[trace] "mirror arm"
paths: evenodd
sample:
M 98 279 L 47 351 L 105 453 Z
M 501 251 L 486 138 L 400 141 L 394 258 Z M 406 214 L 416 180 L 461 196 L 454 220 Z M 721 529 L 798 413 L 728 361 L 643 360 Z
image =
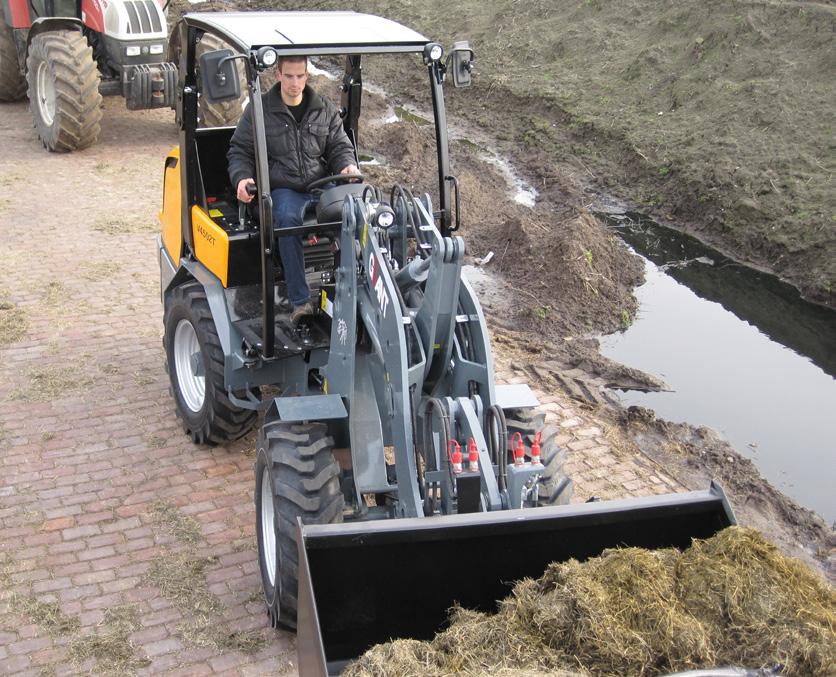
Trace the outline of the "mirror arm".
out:
M 225 76 L 221 68 L 229 61 L 240 59 L 244 59 L 247 69 L 248 81 L 252 76 L 250 59 L 248 55 L 240 54 L 234 54 L 221 59 L 218 63 L 216 77 L 219 81 L 218 84 L 223 85 L 225 84 Z

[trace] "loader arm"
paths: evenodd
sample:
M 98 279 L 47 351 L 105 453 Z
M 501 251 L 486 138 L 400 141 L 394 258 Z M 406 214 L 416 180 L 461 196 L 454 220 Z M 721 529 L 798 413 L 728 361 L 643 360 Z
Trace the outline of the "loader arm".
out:
M 341 239 L 342 250 L 351 260 L 341 262 L 337 270 L 332 333 L 332 353 L 325 371 L 328 391 L 352 395 L 347 398 L 353 474 L 358 498 L 365 493 L 396 492 L 394 511 L 398 517 L 417 517 L 423 514 L 415 456 L 411 387 L 415 388 L 421 360 L 410 370 L 407 334 L 414 340 L 412 318 L 404 314 L 388 262 L 371 225 L 367 205 L 349 195 L 344 206 Z M 385 446 L 394 450 L 396 482 L 392 484 L 387 480 Z M 367 345 L 358 347 L 354 345 L 356 333 L 348 333 L 353 325 L 356 329 L 362 326 Z
M 421 200 L 413 200 L 412 205 L 416 212 L 416 227 L 421 231 L 419 240 L 430 247 L 429 265 L 421 303 L 415 314 L 415 320 L 427 358 L 424 370 L 426 383 L 429 387 L 440 378 L 449 362 L 452 351 L 461 277 L 461 268 L 465 250 L 464 241 L 461 237 L 443 237 L 436 227 L 428 209 L 429 201 L 427 196 L 427 207 Z

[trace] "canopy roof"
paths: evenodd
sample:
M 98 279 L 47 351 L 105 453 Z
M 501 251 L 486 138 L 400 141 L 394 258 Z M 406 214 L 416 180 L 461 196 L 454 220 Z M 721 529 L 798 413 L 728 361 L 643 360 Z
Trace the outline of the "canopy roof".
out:
M 420 34 L 394 21 L 372 15 L 345 11 L 291 12 L 233 12 L 189 13 L 183 17 L 189 25 L 215 33 L 243 52 L 269 45 L 286 54 L 338 54 L 388 52 L 421 52 L 429 40 Z

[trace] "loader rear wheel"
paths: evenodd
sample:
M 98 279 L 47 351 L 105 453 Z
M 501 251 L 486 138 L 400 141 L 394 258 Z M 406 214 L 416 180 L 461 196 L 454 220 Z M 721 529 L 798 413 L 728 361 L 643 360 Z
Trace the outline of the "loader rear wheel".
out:
M 557 427 L 545 425 L 545 413 L 532 408 L 510 409 L 505 412 L 507 430 L 509 437 L 520 431 L 525 443 L 526 449 L 530 449 L 536 433 L 542 431 L 541 448 L 541 461 L 544 466 L 544 472 L 538 488 L 538 506 L 568 504 L 573 494 L 573 482 L 565 473 L 566 450 L 555 443 L 558 432 Z
M 49 151 L 66 152 L 86 148 L 97 140 L 100 130 L 102 96 L 99 92 L 100 75 L 93 57 L 93 53 L 84 36 L 79 32 L 68 30 L 54 30 L 37 35 L 32 39 L 27 60 L 27 78 L 30 106 L 38 136 Z
M 339 481 L 340 468 L 333 456 L 334 443 L 324 424 L 295 424 L 274 423 L 263 426 L 259 436 L 255 472 L 255 499 L 259 561 L 266 604 L 272 627 L 296 630 L 297 596 L 299 571 L 296 532 L 296 518 L 301 516 L 303 524 L 325 524 L 342 522 L 344 500 Z
M 240 438 L 253 427 L 257 416 L 255 411 L 239 408 L 230 401 L 224 386 L 224 355 L 203 287 L 197 283 L 174 288 L 166 302 L 164 345 L 166 353 L 166 365 L 170 378 L 178 416 L 182 419 L 185 431 L 196 444 L 220 444 Z
M 0 102 L 12 102 L 22 100 L 26 93 L 26 81 L 20 71 L 16 49 L 11 28 L 0 17 Z

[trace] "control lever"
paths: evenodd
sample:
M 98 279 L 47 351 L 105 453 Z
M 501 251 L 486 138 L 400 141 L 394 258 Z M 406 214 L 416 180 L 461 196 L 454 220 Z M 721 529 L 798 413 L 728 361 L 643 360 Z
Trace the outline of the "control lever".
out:
M 238 220 L 239 221 L 238 228 L 240 230 L 246 230 L 246 214 L 247 204 L 239 201 Z M 253 196 L 257 195 L 257 188 L 256 184 L 251 182 L 245 185 L 245 189 L 248 195 Z

